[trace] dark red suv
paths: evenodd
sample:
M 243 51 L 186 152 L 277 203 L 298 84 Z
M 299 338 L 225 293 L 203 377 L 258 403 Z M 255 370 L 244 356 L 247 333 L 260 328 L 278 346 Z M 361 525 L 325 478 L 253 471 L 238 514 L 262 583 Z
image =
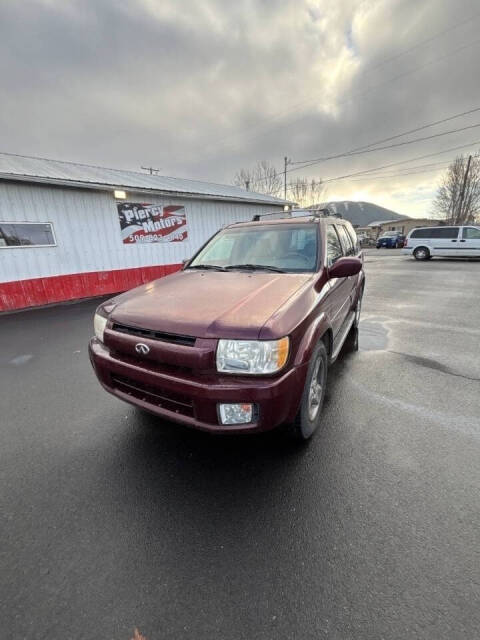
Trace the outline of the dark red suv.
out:
M 358 349 L 358 327 L 364 284 L 363 259 L 353 227 L 346 220 L 318 215 L 299 218 L 261 220 L 230 225 L 213 236 L 179 272 L 119 295 L 98 307 L 94 318 L 95 335 L 89 347 L 91 361 L 100 382 L 105 389 L 119 398 L 167 419 L 212 432 L 256 432 L 287 424 L 300 439 L 308 439 L 318 426 L 326 387 L 328 365 L 336 359 L 344 342 L 353 350 Z

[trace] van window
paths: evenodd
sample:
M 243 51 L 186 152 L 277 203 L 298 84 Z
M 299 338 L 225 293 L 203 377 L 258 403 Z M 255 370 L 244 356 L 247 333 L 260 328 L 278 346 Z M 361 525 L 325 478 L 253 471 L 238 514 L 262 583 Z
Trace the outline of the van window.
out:
M 463 230 L 463 239 L 471 239 L 480 240 L 480 228 L 468 227 L 464 227 Z
M 418 229 L 411 232 L 410 238 L 421 238 L 444 239 L 452 239 L 457 238 L 458 234 L 458 227 L 431 227 L 433 228 Z

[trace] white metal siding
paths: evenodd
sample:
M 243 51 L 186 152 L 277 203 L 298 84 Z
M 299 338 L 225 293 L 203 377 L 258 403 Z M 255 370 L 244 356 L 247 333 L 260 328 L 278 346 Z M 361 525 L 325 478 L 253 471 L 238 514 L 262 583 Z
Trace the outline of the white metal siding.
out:
M 188 229 L 188 239 L 182 242 L 126 245 L 122 243 L 116 203 L 112 193 L 17 183 L 1 182 L 0 187 L 0 221 L 11 222 L 53 222 L 57 246 L 40 248 L 10 248 L 0 249 L 0 283 L 26 279 L 95 271 L 102 271 L 178 263 L 187 258 L 218 229 L 232 222 L 251 219 L 255 213 L 263 213 L 282 209 L 271 205 L 237 203 L 175 198 L 129 194 L 128 201 L 159 203 L 166 205 L 185 205 Z

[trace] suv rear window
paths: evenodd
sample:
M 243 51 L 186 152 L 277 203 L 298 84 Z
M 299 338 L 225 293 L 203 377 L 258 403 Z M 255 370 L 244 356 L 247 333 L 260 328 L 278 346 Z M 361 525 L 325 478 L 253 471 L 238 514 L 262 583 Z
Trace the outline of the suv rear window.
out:
M 409 238 L 434 238 L 436 239 L 441 238 L 445 239 L 446 238 L 450 239 L 457 238 L 459 227 L 434 227 L 430 228 L 413 230 Z

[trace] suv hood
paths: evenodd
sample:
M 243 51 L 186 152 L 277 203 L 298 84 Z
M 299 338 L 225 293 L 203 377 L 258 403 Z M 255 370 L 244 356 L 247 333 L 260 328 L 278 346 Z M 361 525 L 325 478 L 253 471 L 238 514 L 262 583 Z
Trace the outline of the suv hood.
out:
M 310 280 L 314 274 L 284 274 L 240 271 L 222 272 L 185 270 L 141 286 L 115 298 L 116 305 L 110 317 L 113 321 L 127 325 L 154 330 L 203 338 L 238 338 L 257 339 L 263 326 L 270 316 Z

